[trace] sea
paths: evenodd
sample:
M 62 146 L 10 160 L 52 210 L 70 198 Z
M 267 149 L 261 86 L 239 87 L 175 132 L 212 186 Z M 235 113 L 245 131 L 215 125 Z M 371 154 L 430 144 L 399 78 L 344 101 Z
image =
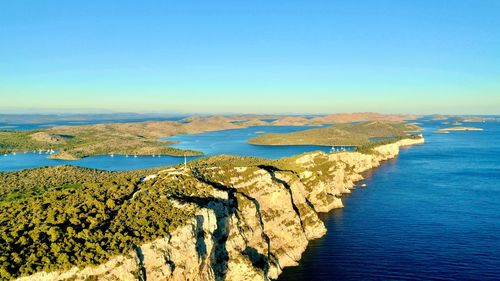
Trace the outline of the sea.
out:
M 438 128 L 448 127 L 443 121 L 421 120 L 426 144 L 404 148 L 397 158 L 386 162 L 379 167 L 364 174 L 367 187 L 355 189 L 351 194 L 343 196 L 344 208 L 334 210 L 321 216 L 326 225 L 328 232 L 324 237 L 311 241 L 298 266 L 286 268 L 278 280 L 454 280 L 500 280 L 500 121 L 488 121 L 481 123 L 464 123 L 463 126 L 478 127 L 485 131 L 458 131 L 445 134 L 436 132 Z

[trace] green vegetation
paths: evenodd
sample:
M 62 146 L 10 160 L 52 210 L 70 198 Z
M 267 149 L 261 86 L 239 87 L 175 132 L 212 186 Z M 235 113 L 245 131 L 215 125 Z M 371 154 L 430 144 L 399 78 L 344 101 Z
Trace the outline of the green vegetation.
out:
M 130 154 L 147 155 L 158 154 L 179 156 L 184 155 L 190 156 L 201 155 L 201 152 L 189 150 L 182 150 L 169 147 L 173 142 L 158 139 L 180 133 L 190 132 L 182 124 L 175 122 L 147 122 L 143 123 L 124 123 L 75 126 L 64 126 L 41 130 L 25 131 L 0 131 L 0 154 L 14 152 L 53 149 L 59 151 L 51 157 L 71 160 L 94 155 L 117 154 Z M 194 131 L 202 128 L 187 128 Z
M 66 166 L 34 169 L 18 172 L 0 173 L 1 190 L 0 215 L 0 279 L 9 279 L 45 270 L 67 269 L 74 265 L 81 266 L 103 263 L 114 255 L 127 253 L 136 245 L 159 237 L 163 237 L 194 215 L 189 207 L 181 209 L 174 206 L 169 198 L 173 193 L 200 192 L 204 189 L 199 186 L 189 185 L 187 181 L 162 181 L 162 184 L 154 185 L 154 181 L 141 182 L 140 178 L 153 171 L 115 172 L 106 172 Z
M 7 153 L 15 151 L 30 150 L 38 149 L 40 147 L 40 143 L 32 139 L 30 135 L 34 133 L 34 131 L 0 131 L 0 153 Z
M 365 122 L 354 124 L 349 123 L 345 124 L 336 124 L 328 127 L 312 129 L 303 131 L 281 134 L 266 134 L 250 139 L 248 143 L 260 145 L 312 145 L 333 146 L 337 145 L 342 146 L 362 146 L 380 142 L 375 140 L 390 140 L 394 141 L 395 139 L 409 137 L 408 132 L 412 132 L 421 130 L 418 126 L 405 123 L 393 123 L 372 121 L 374 122 Z
M 0 172 L 0 177 L 1 181 L 0 188 L 0 202 L 7 201 L 11 201 L 25 199 L 41 195 L 48 191 L 56 191 L 66 189 L 79 189 L 85 183 L 91 182 L 94 183 L 102 183 L 119 175 L 131 178 L 140 177 L 144 174 L 152 174 L 160 168 L 134 171 L 118 172 L 113 172 L 69 166 L 55 166 L 53 167 L 46 167 L 24 170 L 16 172 Z
M 144 182 L 140 179 L 162 169 L 156 169 L 122 172 L 111 172 L 68 166 L 58 166 L 32 169 L 15 172 L 0 172 L 0 179 L 0 276 L 0 280 L 9 279 L 42 271 L 64 270 L 76 266 L 82 267 L 104 263 L 116 254 L 128 254 L 135 246 L 160 237 L 164 237 L 194 216 L 195 208 L 186 204 L 181 208 L 173 203 L 173 198 L 183 198 L 189 196 L 200 198 L 212 198 L 213 187 L 203 183 L 190 175 L 161 176 L 161 180 L 153 179 Z M 221 156 L 195 161 L 189 164 L 193 169 L 204 174 L 199 176 L 208 178 L 214 166 L 222 167 L 272 165 L 276 161 L 250 157 Z
M 373 149 L 378 146 L 383 145 L 390 144 L 402 139 L 404 138 L 402 137 L 397 137 L 397 138 L 385 140 L 369 143 L 356 147 L 356 150 L 354 151 L 359 152 L 365 154 L 373 154 L 374 152 L 374 150 Z M 409 136 L 408 138 L 413 138 L 413 136 Z

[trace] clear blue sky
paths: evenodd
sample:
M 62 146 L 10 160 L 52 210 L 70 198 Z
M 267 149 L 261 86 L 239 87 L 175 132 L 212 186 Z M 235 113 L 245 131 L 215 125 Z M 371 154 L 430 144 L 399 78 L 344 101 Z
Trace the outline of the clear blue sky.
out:
M 362 111 L 428 113 L 453 113 L 500 114 L 500 0 L 403 0 L 284 1 L 102 1 L 0 0 L 0 111 L 26 110 L 39 111 L 78 111 L 97 110 L 181 112 L 264 112 L 325 113 Z

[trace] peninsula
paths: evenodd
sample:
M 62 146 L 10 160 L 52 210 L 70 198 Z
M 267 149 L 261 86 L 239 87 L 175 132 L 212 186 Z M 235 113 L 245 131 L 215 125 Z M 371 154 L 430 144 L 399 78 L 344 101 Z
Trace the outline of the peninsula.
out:
M 342 207 L 341 194 L 349 193 L 362 178 L 362 172 L 380 165 L 382 161 L 396 157 L 401 146 L 424 143 L 424 138 L 403 138 L 374 147 L 370 152 L 347 152 L 335 153 L 313 152 L 277 160 L 269 160 L 251 157 L 219 156 L 196 160 L 185 166 L 128 172 L 108 172 L 64 166 L 0 173 L 1 186 L 0 207 L 0 248 L 0 278 L 24 280 L 164 280 L 263 280 L 276 279 L 285 267 L 297 265 L 309 241 L 323 236 L 327 230 L 317 214 Z

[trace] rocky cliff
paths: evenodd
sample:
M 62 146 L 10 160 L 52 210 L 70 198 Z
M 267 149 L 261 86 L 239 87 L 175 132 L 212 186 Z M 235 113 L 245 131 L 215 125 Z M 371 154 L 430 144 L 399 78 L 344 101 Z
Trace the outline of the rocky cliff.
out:
M 75 267 L 68 271 L 52 272 L 41 272 L 18 280 L 222 280 L 263 280 L 276 279 L 285 267 L 297 265 L 310 240 L 322 237 L 326 232 L 326 228 L 318 216 L 318 212 L 327 212 L 335 208 L 343 207 L 341 196 L 355 187 L 355 182 L 363 179 L 362 172 L 378 166 L 383 161 L 397 156 L 401 147 L 425 142 L 421 139 L 406 139 L 390 144 L 375 147 L 370 154 L 351 152 L 332 153 L 314 152 L 272 162 L 249 161 L 244 165 L 234 165 L 230 156 L 202 165 L 194 165 L 188 169 L 168 169 L 146 179 L 153 185 L 166 187 L 173 182 L 188 181 L 197 187 L 195 192 L 174 193 L 170 198 L 178 207 L 193 210 L 196 215 L 165 237 L 141 245 L 127 255 L 116 256 L 104 264 L 93 267 L 79 268 Z

